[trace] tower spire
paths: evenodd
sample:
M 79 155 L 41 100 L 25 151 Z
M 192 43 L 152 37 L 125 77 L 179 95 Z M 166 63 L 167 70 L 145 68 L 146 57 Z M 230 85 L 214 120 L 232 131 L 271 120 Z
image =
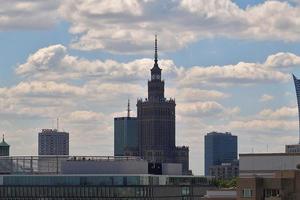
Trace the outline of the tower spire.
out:
M 157 45 L 157 35 L 155 35 L 155 52 L 154 59 L 156 65 L 158 61 Z
M 131 112 L 130 107 L 130 100 L 128 99 L 127 112 L 127 117 L 130 117 L 130 110 Z
M 2 140 L 4 143 L 4 133 L 2 136 Z

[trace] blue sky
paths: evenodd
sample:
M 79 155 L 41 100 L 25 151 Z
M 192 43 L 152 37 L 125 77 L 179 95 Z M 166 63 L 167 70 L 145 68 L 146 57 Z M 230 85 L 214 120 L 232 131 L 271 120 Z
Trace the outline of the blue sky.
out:
M 229 131 L 239 136 L 239 153 L 248 152 L 253 148 L 257 152 L 264 152 L 268 144 L 269 151 L 278 152 L 283 151 L 285 144 L 296 143 L 298 139 L 298 123 L 295 94 L 291 73 L 300 76 L 299 68 L 300 62 L 300 1 L 214 0 L 208 2 L 203 0 L 149 1 L 140 1 L 136 0 L 115 2 L 109 1 L 49 1 L 15 1 L 4 3 L 0 9 L 3 17 L 0 23 L 0 131 L 5 133 L 7 142 L 11 144 L 12 155 L 29 154 L 37 154 L 37 133 L 42 128 L 51 128 L 53 119 L 60 117 L 62 129 L 71 132 L 70 154 L 113 155 L 113 117 L 125 114 L 127 99 L 131 99 L 134 115 L 136 98 L 146 97 L 146 86 L 152 64 L 154 34 L 158 34 L 159 61 L 166 84 L 166 95 L 177 99 L 177 144 L 190 146 L 190 165 L 195 174 L 203 174 L 203 136 L 210 131 Z

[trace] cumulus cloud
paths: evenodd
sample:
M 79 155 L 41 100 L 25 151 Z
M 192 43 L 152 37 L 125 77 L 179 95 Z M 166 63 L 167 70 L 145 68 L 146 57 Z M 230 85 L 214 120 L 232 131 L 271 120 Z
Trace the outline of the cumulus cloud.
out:
M 267 102 L 273 100 L 274 98 L 272 95 L 264 94 L 260 97 L 260 101 L 263 102 Z
M 149 70 L 153 64 L 153 60 L 148 58 L 140 59 L 125 63 L 121 63 L 113 60 L 108 60 L 104 61 L 98 60 L 89 60 L 70 55 L 67 50 L 63 45 L 59 44 L 40 49 L 28 57 L 26 62 L 18 66 L 16 70 L 17 74 L 41 80 L 62 80 L 97 77 L 104 81 L 129 81 L 131 82 L 143 80 L 149 75 Z M 278 60 L 285 60 L 284 63 L 293 63 L 300 57 L 287 53 L 279 53 L 274 55 L 270 55 L 264 63 L 249 63 L 241 62 L 235 65 L 215 66 L 198 66 L 186 67 L 178 66 L 171 60 L 160 60 L 159 63 L 163 70 L 163 76 L 169 80 L 176 80 L 181 87 L 192 86 L 197 86 L 200 84 L 227 85 L 236 83 L 243 84 L 248 84 L 270 82 L 282 82 L 290 80 L 290 75 L 280 70 L 287 65 L 280 65 Z M 269 66 L 276 63 L 277 68 L 269 67 Z
M 0 0 L 1 5 L 0 10 L 1 15 L 0 18 L 0 31 L 3 31 L 19 29 L 44 29 L 52 27 L 61 20 L 58 11 L 60 4 L 60 0 L 45 0 L 41 1 L 29 0 L 9 0 L 11 1 Z
M 178 105 L 177 110 L 178 114 L 183 116 L 198 117 L 204 117 L 202 118 L 217 116 L 222 116 L 222 115 L 227 117 L 236 114 L 238 114 L 240 110 L 238 107 L 230 108 L 226 108 L 220 104 L 216 102 L 210 101 L 206 101 L 208 102 L 200 102 L 186 103 L 182 103 Z
M 279 108 L 275 110 L 269 109 L 264 109 L 258 114 L 261 116 L 265 118 L 274 119 L 278 119 L 295 118 L 298 114 L 298 108 L 296 107 L 288 107 L 284 106 L 284 107 Z
M 77 40 L 74 40 L 71 46 L 78 49 L 85 50 L 90 50 L 101 49 L 107 51 L 121 53 L 139 53 L 148 52 L 153 45 L 153 34 L 158 32 L 160 41 L 163 41 L 160 47 L 163 50 L 172 50 L 184 47 L 191 43 L 205 38 L 220 37 L 265 40 L 299 41 L 300 9 L 298 6 L 290 4 L 286 2 L 274 1 L 269 1 L 242 9 L 231 0 L 194 0 L 162 1 L 155 0 L 151 1 L 123 1 L 111 3 L 104 1 L 87 0 L 89 1 L 78 0 L 74 1 L 65 1 L 60 8 L 61 13 L 65 20 L 71 23 L 70 33 L 76 36 Z

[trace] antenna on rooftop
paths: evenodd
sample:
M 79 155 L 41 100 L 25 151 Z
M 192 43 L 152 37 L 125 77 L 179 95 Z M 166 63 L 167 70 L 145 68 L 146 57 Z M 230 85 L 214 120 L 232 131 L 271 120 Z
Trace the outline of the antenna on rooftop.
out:
M 130 100 L 128 99 L 127 112 L 127 117 L 130 117 L 130 110 L 131 112 L 130 107 Z
M 57 132 L 59 129 L 59 118 L 57 118 Z

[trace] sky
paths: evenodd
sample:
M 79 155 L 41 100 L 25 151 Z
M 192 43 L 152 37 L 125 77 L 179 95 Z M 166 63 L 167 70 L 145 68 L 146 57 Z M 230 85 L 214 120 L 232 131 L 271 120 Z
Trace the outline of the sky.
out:
M 0 131 L 11 146 L 11 155 L 37 155 L 37 133 L 44 128 L 55 128 L 55 119 L 60 118 L 60 130 L 70 131 L 70 155 L 113 155 L 113 118 L 126 115 L 127 98 L 131 100 L 132 115 L 136 115 L 136 99 L 147 97 L 147 83 L 153 63 L 154 35 L 158 34 L 159 63 L 166 86 L 166 97 L 176 98 L 176 145 L 190 147 L 190 166 L 194 174 L 202 175 L 204 166 L 204 135 L 210 131 L 229 132 L 238 136 L 239 153 L 260 152 L 283 152 L 285 144 L 298 143 L 298 116 L 296 96 L 291 73 L 300 77 L 300 1 L 222 0 L 97 0 L 14 0 L 8 1 L 0 0 Z

